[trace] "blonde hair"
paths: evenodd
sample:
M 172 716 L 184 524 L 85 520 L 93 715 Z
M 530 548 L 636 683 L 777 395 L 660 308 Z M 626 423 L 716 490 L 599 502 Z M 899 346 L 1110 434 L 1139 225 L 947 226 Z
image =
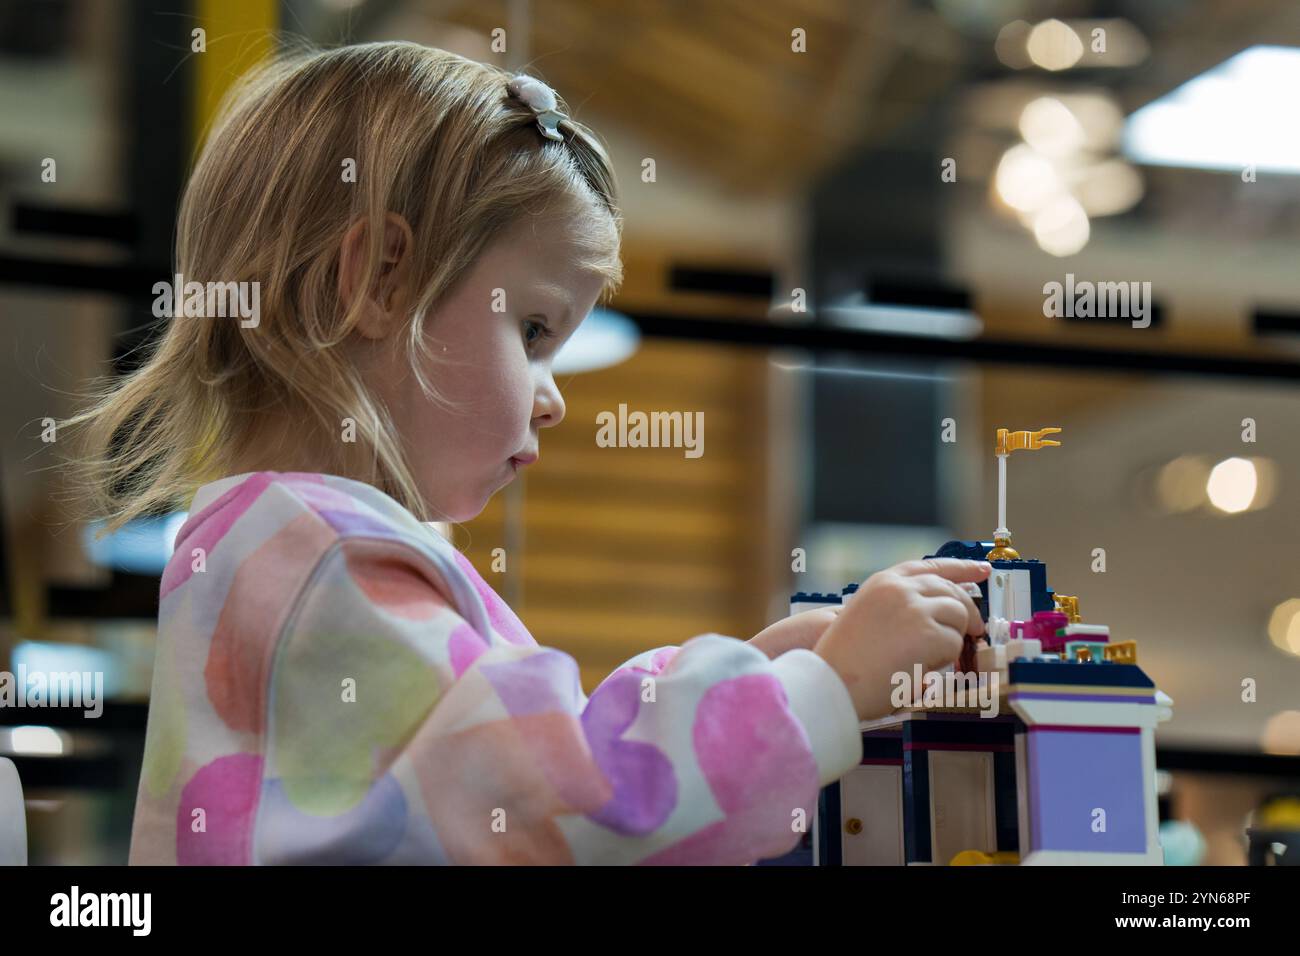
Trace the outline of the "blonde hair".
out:
M 491 242 L 524 215 L 558 211 L 573 218 L 584 265 L 606 278 L 601 298 L 611 295 L 623 281 L 618 249 L 623 227 L 609 155 L 591 131 L 570 118 L 561 122 L 564 143 L 542 137 L 530 108 L 506 92 L 511 72 L 414 43 L 386 42 L 286 53 L 245 74 L 223 103 L 183 194 L 177 226 L 175 270 L 188 281 L 259 282 L 260 324 L 247 328 L 236 318 L 172 318 L 142 367 L 118 381 L 101 380 L 85 410 L 60 424 L 85 430 L 73 472 L 88 515 L 104 519 L 104 534 L 133 518 L 184 507 L 198 486 L 223 475 L 222 463 L 251 440 L 261 411 L 275 405 L 331 452 L 327 470 L 374 484 L 424 520 L 435 520 L 421 497 L 399 438 L 340 345 L 360 318 L 361 295 L 346 310 L 338 295 L 339 250 L 345 232 L 360 218 L 366 222 L 367 244 L 360 287 L 369 289 L 379 276 L 386 213 L 403 215 L 413 233 L 412 283 L 417 296 L 403 345 L 423 392 L 434 402 L 442 399 L 420 368 L 420 358 L 432 361 L 421 325 Z M 355 420 L 356 440 L 350 451 L 337 437 L 346 417 Z M 345 182 L 344 167 L 355 159 L 355 182 Z

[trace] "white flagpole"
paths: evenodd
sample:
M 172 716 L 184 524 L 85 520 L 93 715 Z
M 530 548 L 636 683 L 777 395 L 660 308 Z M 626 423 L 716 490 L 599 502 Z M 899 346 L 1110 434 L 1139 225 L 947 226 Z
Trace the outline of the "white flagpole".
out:
M 1009 534 L 1006 524 L 1006 478 L 1007 454 L 998 455 L 999 474 L 998 479 L 998 526 L 994 536 L 1005 536 Z

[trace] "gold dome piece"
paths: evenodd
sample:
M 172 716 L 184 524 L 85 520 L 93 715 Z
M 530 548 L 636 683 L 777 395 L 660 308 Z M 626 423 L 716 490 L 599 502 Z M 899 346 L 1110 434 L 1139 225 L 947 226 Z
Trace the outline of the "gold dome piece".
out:
M 1019 554 L 1014 548 L 1010 547 L 1011 541 L 1011 535 L 994 535 L 994 548 L 986 554 L 986 560 L 1019 560 Z

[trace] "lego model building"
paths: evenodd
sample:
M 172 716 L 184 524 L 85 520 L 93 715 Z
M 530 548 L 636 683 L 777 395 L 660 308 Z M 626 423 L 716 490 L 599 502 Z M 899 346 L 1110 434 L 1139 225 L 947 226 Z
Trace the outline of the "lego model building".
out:
M 1171 701 L 1138 666 L 1135 641 L 1112 642 L 1107 626 L 1081 623 L 1078 598 L 1052 593 L 1043 562 L 1018 555 L 1006 526 L 1006 461 L 1011 452 L 1060 444 L 1042 436 L 1060 432 L 1058 427 L 1033 432 L 998 429 L 995 451 L 999 465 L 999 523 L 991 542 L 949 541 L 932 556 L 990 561 L 993 571 L 975 598 L 987 626 L 986 639 L 968 640 L 960 660 L 938 677 L 967 694 L 923 700 L 919 694 L 890 716 L 862 723 L 862 765 L 822 791 L 812 833 L 813 863 L 819 865 L 876 865 L 999 863 L 1046 864 L 1162 864 L 1155 789 L 1154 728 L 1171 716 Z M 791 600 L 791 613 L 851 599 L 856 584 L 837 594 L 795 594 Z

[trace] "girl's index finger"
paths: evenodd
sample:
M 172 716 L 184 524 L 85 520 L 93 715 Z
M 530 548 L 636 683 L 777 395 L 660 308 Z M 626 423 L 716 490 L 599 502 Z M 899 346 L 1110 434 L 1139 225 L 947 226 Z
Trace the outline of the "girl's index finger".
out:
M 993 570 L 988 562 L 951 558 L 927 558 L 902 563 L 895 569 L 900 573 L 908 575 L 936 574 L 956 583 L 984 581 Z

